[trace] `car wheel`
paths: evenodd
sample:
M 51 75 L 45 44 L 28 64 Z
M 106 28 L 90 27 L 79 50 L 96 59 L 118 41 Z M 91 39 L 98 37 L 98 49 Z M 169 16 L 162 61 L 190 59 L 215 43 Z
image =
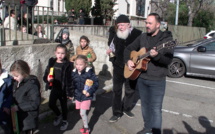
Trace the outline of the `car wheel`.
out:
M 173 78 L 177 78 L 182 77 L 185 73 L 186 68 L 185 67 L 184 63 L 179 59 L 174 58 L 170 65 L 169 64 L 168 71 L 168 76 Z

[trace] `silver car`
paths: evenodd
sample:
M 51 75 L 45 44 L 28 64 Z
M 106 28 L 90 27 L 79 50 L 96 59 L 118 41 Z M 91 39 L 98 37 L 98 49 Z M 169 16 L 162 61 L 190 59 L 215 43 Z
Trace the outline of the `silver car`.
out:
M 201 77 L 211 78 L 215 79 L 215 38 L 211 38 L 213 39 L 204 40 L 206 39 L 201 40 L 188 44 L 184 46 L 176 46 L 174 49 L 174 57 L 172 62 L 169 66 L 168 71 L 168 76 L 170 77 L 177 78 L 181 77 L 186 74 L 187 75 Z

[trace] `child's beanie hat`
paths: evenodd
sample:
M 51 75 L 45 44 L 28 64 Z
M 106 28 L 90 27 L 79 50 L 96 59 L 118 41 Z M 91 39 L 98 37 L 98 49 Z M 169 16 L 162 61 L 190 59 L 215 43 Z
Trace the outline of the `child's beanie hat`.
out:
M 63 28 L 62 34 L 66 34 L 70 35 L 69 30 L 70 29 L 66 28 L 64 30 Z

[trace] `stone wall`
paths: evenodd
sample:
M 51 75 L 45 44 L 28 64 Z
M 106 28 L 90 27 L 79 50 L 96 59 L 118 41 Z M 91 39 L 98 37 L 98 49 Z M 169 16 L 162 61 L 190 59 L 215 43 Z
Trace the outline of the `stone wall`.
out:
M 12 63 L 16 60 L 21 59 L 26 61 L 30 64 L 32 74 L 36 75 L 39 79 L 41 83 L 42 89 L 42 93 L 43 97 L 47 97 L 48 93 L 49 92 L 44 92 L 44 82 L 42 81 L 42 77 L 44 73 L 45 67 L 46 67 L 48 63 L 48 59 L 53 56 L 54 56 L 54 50 L 57 44 L 55 43 L 51 43 L 47 44 L 35 44 L 11 46 L 1 46 L 0 49 L 0 54 L 3 65 L 8 71 Z M 97 60 L 94 62 L 95 70 L 96 74 L 100 74 L 103 70 L 104 71 L 112 72 L 112 66 L 107 55 L 106 54 L 106 49 L 108 48 L 107 43 L 107 39 L 102 37 L 98 37 L 90 35 L 85 34 L 91 40 L 90 45 L 94 50 L 97 56 Z M 71 30 L 70 33 L 70 38 L 73 42 L 75 49 L 79 43 L 79 39 L 81 35 L 84 35 L 80 32 L 76 32 Z
M 194 27 L 182 26 L 168 25 L 168 30 L 172 32 L 174 40 L 175 39 L 178 39 L 176 40 L 180 43 L 191 41 L 194 40 L 203 39 L 204 36 L 206 32 L 206 29 L 201 27 Z M 70 25 L 65 25 L 68 27 L 72 30 L 79 31 L 90 35 L 94 35 L 98 36 L 105 37 L 107 38 L 109 33 L 108 34 L 109 26 L 92 26 Z M 144 32 L 146 32 L 146 29 L 143 24 L 143 26 L 136 26 L 136 28 L 142 30 Z M 56 29 L 57 27 L 60 28 L 64 27 L 61 25 L 54 28 Z

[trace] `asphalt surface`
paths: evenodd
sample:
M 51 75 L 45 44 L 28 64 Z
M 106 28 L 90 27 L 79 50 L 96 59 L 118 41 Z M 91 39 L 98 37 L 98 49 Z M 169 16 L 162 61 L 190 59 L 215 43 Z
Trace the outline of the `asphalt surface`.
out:
M 166 93 L 164 98 L 163 107 L 163 118 L 162 133 L 165 134 L 215 134 L 215 91 L 214 80 L 202 79 L 197 78 L 181 77 L 183 78 L 175 79 L 167 78 L 167 82 Z M 132 111 L 135 115 L 135 117 L 131 119 L 125 115 L 121 117 L 121 119 L 114 123 L 109 123 L 109 119 L 112 115 L 112 110 L 111 106 L 112 100 L 112 92 L 110 92 L 105 94 L 97 96 L 97 98 L 88 114 L 89 121 L 89 125 L 91 129 L 91 134 L 135 134 L 142 129 L 144 124 L 141 113 L 141 107 L 138 92 L 136 94 L 136 99 L 134 102 L 134 107 Z M 41 122 L 39 128 L 41 134 L 45 134 L 49 133 L 56 134 L 80 134 L 79 129 L 83 126 L 80 117 L 78 110 L 70 110 L 68 117 L 69 125 L 67 130 L 63 131 L 59 130 L 59 126 L 55 128 L 52 124 L 53 117 L 46 122 Z
M 215 80 L 212 80 L 196 78 L 182 77 L 183 78 L 175 79 L 167 78 L 167 82 L 166 93 L 164 99 L 162 112 L 163 116 L 162 133 L 165 134 L 215 134 L 215 84 Z M 141 108 L 140 101 L 138 95 L 137 91 L 134 103 L 134 107 L 132 111 L 135 115 L 135 117 L 131 119 L 125 115 L 120 118 L 117 122 L 113 123 L 109 123 L 109 119 L 112 115 L 112 110 L 111 106 L 112 102 L 112 92 L 111 92 L 96 96 L 96 101 L 92 103 L 92 107 L 88 114 L 89 124 L 91 130 L 91 134 L 135 134 L 143 128 L 143 121 L 141 113 Z M 54 116 L 51 112 L 41 115 L 42 119 L 39 125 L 40 134 L 80 134 L 79 129 L 83 126 L 82 121 L 79 114 L 79 111 L 74 109 L 74 104 L 70 104 L 70 108 L 68 116 L 69 125 L 67 131 L 61 131 L 60 126 L 54 127 L 52 123 Z M 106 84 L 105 85 L 111 87 L 111 85 Z

